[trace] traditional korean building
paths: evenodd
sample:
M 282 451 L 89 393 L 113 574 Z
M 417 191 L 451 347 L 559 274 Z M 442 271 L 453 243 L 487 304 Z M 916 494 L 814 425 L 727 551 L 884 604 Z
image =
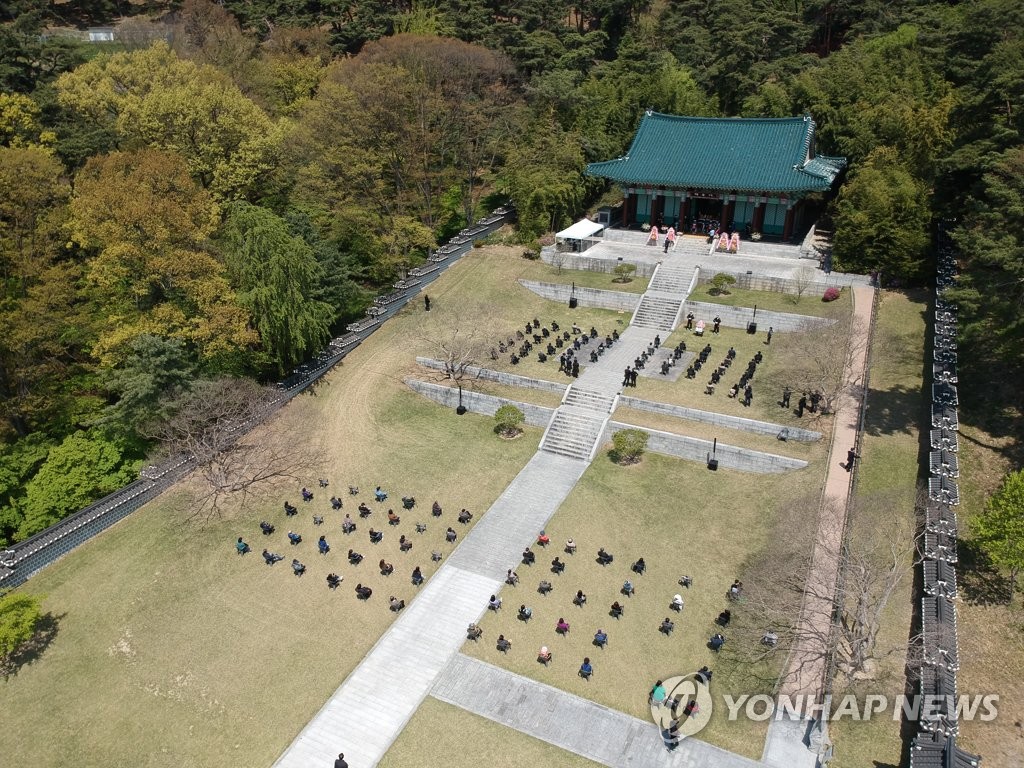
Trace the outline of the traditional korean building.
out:
M 815 122 L 808 116 L 776 119 L 714 118 L 672 116 L 649 111 L 643 117 L 627 155 L 618 159 L 589 164 L 587 174 L 615 181 L 623 190 L 623 225 L 645 224 L 674 225 L 686 232 L 703 231 L 715 223 L 739 231 L 789 240 L 799 228 L 811 225 L 806 208 L 808 194 L 829 192 L 847 160 L 815 154 Z

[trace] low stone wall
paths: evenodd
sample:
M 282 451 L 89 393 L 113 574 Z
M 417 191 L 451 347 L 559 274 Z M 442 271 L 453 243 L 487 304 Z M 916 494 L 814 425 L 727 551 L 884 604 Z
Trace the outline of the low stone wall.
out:
M 490 381 L 515 387 L 551 392 L 563 396 L 568 385 L 484 368 L 472 366 L 467 368 L 467 378 Z M 430 358 L 417 357 L 416 361 L 419 365 L 434 370 L 445 370 L 443 361 Z
M 523 411 L 527 425 L 545 428 L 549 422 L 555 409 L 508 399 L 463 389 L 462 396 L 462 403 L 471 412 L 492 417 L 502 405 L 511 404 Z M 457 407 L 459 402 L 458 387 L 450 387 L 414 379 L 406 379 L 405 383 L 416 392 L 440 404 L 453 408 Z
M 735 328 L 745 328 L 753 320 L 757 322 L 759 331 L 766 331 L 770 327 L 779 332 L 796 332 L 825 327 L 835 324 L 835 320 L 826 318 L 758 309 L 754 315 L 754 308 L 688 300 L 684 303 L 683 316 L 692 311 L 697 319 L 703 319 L 709 326 L 713 317 L 720 316 L 723 326 Z
M 602 443 L 609 443 L 616 432 L 625 429 L 641 429 L 649 434 L 648 450 L 680 458 L 705 463 L 712 450 L 712 441 L 689 437 L 612 421 L 608 423 L 602 438 Z M 718 442 L 715 454 L 721 468 L 761 474 L 780 473 L 803 469 L 808 463 L 802 460 L 747 449 Z
M 736 287 L 744 289 L 796 294 L 803 291 L 803 295 L 815 300 L 819 300 L 827 287 L 842 287 L 857 284 L 866 284 L 870 281 L 865 276 L 841 273 L 832 273 L 826 276 L 823 272 L 815 271 L 815 278 L 801 286 L 800 281 L 794 279 L 731 271 L 727 269 L 708 269 L 703 272 L 701 282 L 708 283 L 716 275 L 720 273 L 729 274 L 736 278 Z
M 800 428 L 786 427 L 778 424 L 680 406 L 661 403 L 620 395 L 618 402 L 619 406 L 647 412 L 657 413 L 697 422 L 706 423 L 752 433 L 777 437 L 784 429 L 788 430 L 787 440 L 803 442 L 814 442 L 823 438 L 821 433 Z
M 553 266 L 560 266 L 564 269 L 613 273 L 616 266 L 623 262 L 633 264 L 637 267 L 635 274 L 641 277 L 650 277 L 654 272 L 656 264 L 649 261 L 626 259 L 614 259 L 595 257 L 589 257 L 583 254 L 556 252 L 554 245 L 541 250 L 541 260 Z
M 639 304 L 642 295 L 619 291 L 600 289 L 576 287 L 574 294 L 581 306 L 633 312 Z M 564 303 L 568 303 L 570 297 L 573 293 L 572 285 L 542 282 L 520 279 L 518 282 L 532 292 L 544 298 Z

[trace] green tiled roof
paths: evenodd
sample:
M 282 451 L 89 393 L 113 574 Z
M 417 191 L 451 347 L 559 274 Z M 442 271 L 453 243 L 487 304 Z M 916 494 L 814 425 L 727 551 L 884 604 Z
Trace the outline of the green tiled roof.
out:
M 810 116 L 775 119 L 715 118 L 685 117 L 646 112 L 627 155 L 614 160 L 589 164 L 587 170 L 588 175 L 604 177 L 625 185 L 748 192 L 803 192 L 828 189 L 846 162 L 845 158 L 813 156 L 815 125 Z

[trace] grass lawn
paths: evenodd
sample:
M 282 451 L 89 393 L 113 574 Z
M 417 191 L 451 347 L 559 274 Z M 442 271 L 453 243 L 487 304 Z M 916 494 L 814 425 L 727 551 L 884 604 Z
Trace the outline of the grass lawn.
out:
M 378 765 L 382 768 L 435 768 L 442 765 L 452 768 L 520 768 L 527 765 L 536 768 L 584 768 L 598 764 L 572 753 L 446 703 L 427 697 L 400 736 Z
M 614 274 L 589 270 L 572 270 L 558 267 L 539 260 L 535 261 L 521 259 L 522 265 L 521 278 L 535 281 L 568 285 L 574 283 L 579 287 L 591 288 L 633 293 L 642 293 L 646 291 L 650 279 L 632 274 L 626 283 L 618 282 L 618 276 Z
M 692 672 L 707 664 L 716 672 L 711 689 L 716 696 L 739 691 L 729 671 L 706 646 L 718 614 L 727 607 L 726 593 L 734 578 L 743 578 L 745 563 L 765 546 L 776 510 L 798 495 L 819 486 L 822 466 L 796 474 L 757 477 L 730 471 L 708 472 L 704 466 L 648 453 L 635 467 L 616 466 L 602 452 L 546 528 L 554 545 L 539 553 L 536 566 L 519 566 L 520 585 L 503 589 L 504 608 L 483 618 L 484 640 L 463 646 L 466 653 L 641 718 L 650 717 L 645 698 L 655 679 Z M 726 722 L 721 698 L 709 725 L 699 737 L 751 757 L 760 757 L 765 733 L 764 723 Z M 575 674 L 584 656 L 590 656 L 596 672 L 588 683 Z M 549 668 L 536 663 L 537 650 L 546 644 L 555 656 Z M 616 557 L 612 564 L 604 568 L 595 562 L 596 550 L 603 546 Z M 609 632 L 609 646 L 601 650 L 591 644 L 598 627 Z M 495 650 L 494 640 L 500 632 L 514 644 L 506 656 Z M 681 614 L 672 613 L 667 606 L 676 592 L 682 594 L 687 605 Z M 657 630 L 665 616 L 673 616 L 677 627 L 670 637 Z M 568 564 L 564 574 L 553 575 L 548 565 L 557 554 Z M 515 618 L 520 603 L 535 611 L 528 625 Z M 625 579 L 633 579 L 637 593 L 630 599 L 618 593 Z M 630 565 L 643 555 L 648 571 L 640 577 L 631 573 Z M 620 620 L 609 617 L 609 606 L 617 599 L 626 606 Z M 572 536 L 580 547 L 574 557 L 562 553 L 562 545 Z M 571 624 L 569 636 L 558 636 L 554 630 L 560 616 Z M 541 578 L 553 581 L 554 591 L 543 597 L 536 590 Z M 587 604 L 577 608 L 572 601 L 579 588 L 587 594 Z M 676 583 L 684 573 L 694 578 L 689 591 Z
M 832 302 L 822 302 L 821 292 L 809 290 L 801 297 L 783 292 L 751 290 L 731 287 L 727 295 L 714 295 L 709 292 L 710 284 L 702 283 L 697 286 L 688 299 L 695 301 L 714 303 L 732 306 L 755 307 L 762 310 L 823 317 L 836 318 L 851 311 L 851 292 L 849 288 L 842 289 L 840 297 Z
M 915 505 L 920 473 L 921 428 L 927 417 L 922 382 L 922 365 L 925 358 L 926 295 L 882 292 L 873 347 L 867 415 L 856 488 L 856 517 L 851 520 L 851 548 L 857 548 L 860 537 L 869 538 L 868 530 L 891 531 L 894 524 L 902 525 L 902 533 L 909 538 L 915 530 Z M 899 724 L 889 716 L 862 722 L 845 719 L 830 724 L 830 734 L 836 745 L 834 764 L 839 768 L 859 768 L 866 765 L 899 766 L 903 748 Z M 913 570 L 909 570 L 889 600 L 877 641 L 880 653 L 906 647 L 915 606 Z M 854 690 L 894 697 L 904 692 L 904 653 L 895 652 L 880 663 L 874 678 L 854 684 Z M 835 691 L 844 692 L 849 682 L 838 679 Z

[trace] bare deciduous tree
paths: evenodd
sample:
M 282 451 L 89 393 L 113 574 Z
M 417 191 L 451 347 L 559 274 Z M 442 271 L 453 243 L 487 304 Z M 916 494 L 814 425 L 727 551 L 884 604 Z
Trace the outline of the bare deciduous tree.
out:
M 853 337 L 850 320 L 841 320 L 832 325 L 783 335 L 778 343 L 776 354 L 785 364 L 777 367 L 771 383 L 787 387 L 796 392 L 817 393 L 821 396 L 820 412 L 826 415 L 831 413 L 839 397 L 861 385 L 861 372 L 851 364 L 867 345 L 867 338 Z
M 479 315 L 467 310 L 464 317 L 458 314 L 443 318 L 444 328 L 435 335 L 426 339 L 435 349 L 437 357 L 442 363 L 440 374 L 442 380 L 454 382 L 458 389 L 459 395 L 458 413 L 465 413 L 462 398 L 464 383 L 479 378 L 479 370 L 477 366 L 484 356 L 487 348 L 488 333 L 479 323 L 479 318 L 486 317 L 486 309 L 479 307 Z
M 796 301 L 793 303 L 799 303 L 807 289 L 815 282 L 816 274 L 816 270 L 812 267 L 806 265 L 799 268 L 796 272 L 793 279 L 796 290 Z
M 318 452 L 313 441 L 287 433 L 281 421 L 267 418 L 274 412 L 275 393 L 249 380 L 225 378 L 200 382 L 188 393 L 172 403 L 173 416 L 151 430 L 165 456 L 189 456 L 194 458 L 198 475 L 203 479 L 203 489 L 189 519 L 209 518 L 220 514 L 224 502 L 231 497 L 243 505 L 253 497 L 261 499 L 274 492 L 283 484 L 297 481 L 314 469 Z M 257 434 L 248 434 L 257 427 Z

